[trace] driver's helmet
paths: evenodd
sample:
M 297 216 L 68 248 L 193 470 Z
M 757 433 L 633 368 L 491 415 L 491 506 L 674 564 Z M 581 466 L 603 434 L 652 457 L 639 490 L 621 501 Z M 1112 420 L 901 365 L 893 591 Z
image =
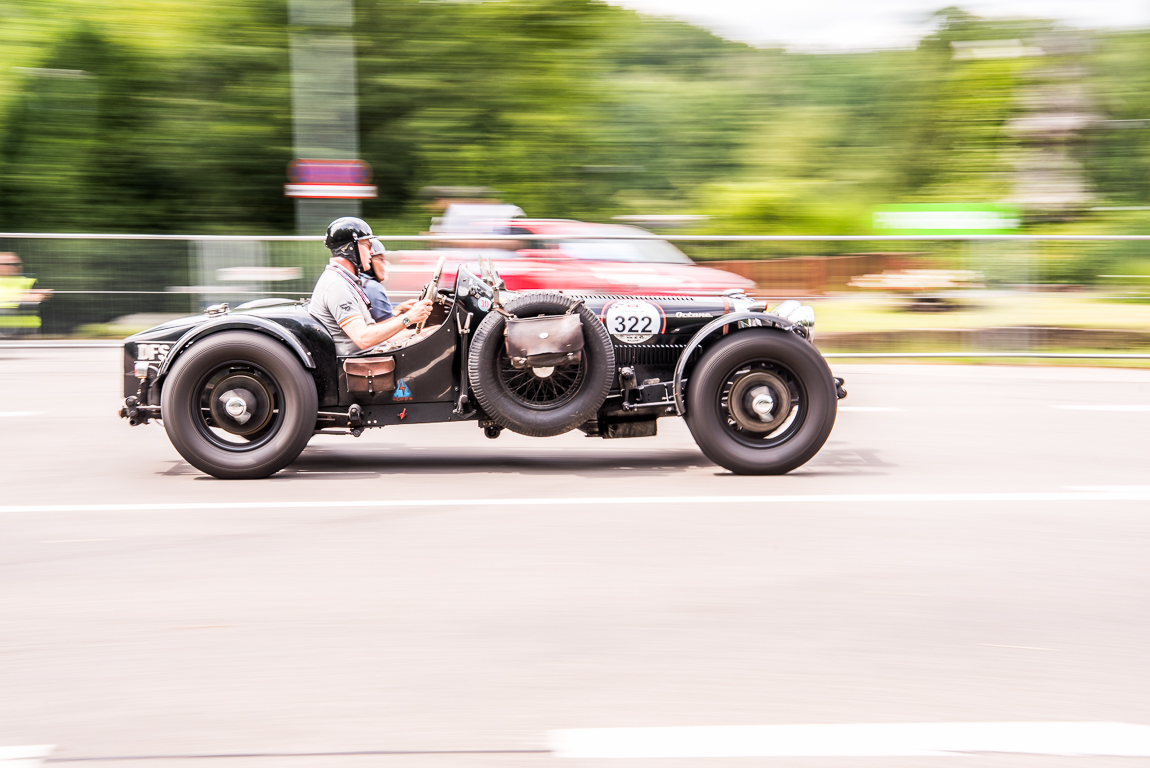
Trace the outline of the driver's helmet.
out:
M 361 271 L 360 261 L 356 249 L 358 240 L 372 238 L 373 233 L 369 225 L 364 221 L 356 217 L 342 217 L 333 221 L 327 229 L 325 240 L 325 246 L 332 252 L 333 256 L 342 257 L 352 263 L 357 274 Z

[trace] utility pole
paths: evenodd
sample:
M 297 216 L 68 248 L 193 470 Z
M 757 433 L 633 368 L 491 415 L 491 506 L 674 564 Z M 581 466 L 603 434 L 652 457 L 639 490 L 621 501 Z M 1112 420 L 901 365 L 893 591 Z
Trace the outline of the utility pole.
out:
M 370 185 L 370 170 L 358 157 L 358 115 L 354 40 L 351 33 L 354 14 L 354 0 L 290 0 L 290 27 L 294 152 L 295 160 L 289 168 L 289 183 L 285 187 L 285 194 L 296 199 L 297 232 L 307 235 L 321 234 L 332 220 L 340 216 L 360 216 L 362 198 L 376 197 L 376 188 Z

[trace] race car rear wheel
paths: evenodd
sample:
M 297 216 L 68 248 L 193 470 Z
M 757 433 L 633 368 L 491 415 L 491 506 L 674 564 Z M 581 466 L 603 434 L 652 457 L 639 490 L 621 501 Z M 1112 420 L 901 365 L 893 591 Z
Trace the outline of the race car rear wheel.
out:
M 788 333 L 764 330 L 748 330 L 733 334 L 710 349 L 691 372 L 687 382 L 685 419 L 698 445 L 709 459 L 737 474 L 784 474 L 804 464 L 816 454 L 828 438 L 838 412 L 834 380 L 826 362 L 810 343 Z
M 256 332 L 224 332 L 200 340 L 176 360 L 169 373 L 162 394 L 163 424 L 175 448 L 192 466 L 220 479 L 244 479 L 268 477 L 296 459 L 314 432 L 318 403 L 315 383 L 290 350 L 274 340 Z
M 470 346 L 468 369 L 470 384 L 484 412 L 499 425 L 521 434 L 542 437 L 565 433 L 594 418 L 612 386 L 614 374 L 614 348 L 602 322 L 587 307 L 581 306 L 577 311 L 581 319 L 584 341 L 583 353 L 578 363 L 542 368 L 515 369 L 506 352 L 504 335 L 505 321 L 501 314 L 492 311 L 477 328 Z M 558 294 L 538 293 L 520 296 L 506 304 L 507 311 L 521 318 L 562 314 L 576 305 L 576 301 Z

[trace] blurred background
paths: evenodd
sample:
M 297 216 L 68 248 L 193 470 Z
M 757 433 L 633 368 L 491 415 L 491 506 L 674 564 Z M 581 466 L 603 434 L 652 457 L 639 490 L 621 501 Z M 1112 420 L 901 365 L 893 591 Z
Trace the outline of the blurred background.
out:
M 1129 4 L 974 3 L 967 9 L 908 2 L 881 4 L 853 21 L 849 9 L 774 10 L 732 2 L 709 5 L 637 0 L 629 7 L 579 0 L 484 2 L 353 0 L 8 0 L 0 6 L 0 269 L 0 335 L 12 337 L 121 336 L 222 300 L 236 304 L 266 295 L 306 296 L 328 255 L 316 240 L 331 217 L 358 212 L 382 235 L 452 234 L 444 212 L 497 203 L 520 208 L 521 227 L 505 215 L 485 231 L 513 238 L 492 246 L 514 260 L 658 262 L 683 258 L 739 276 L 759 296 L 816 298 L 823 350 L 1146 350 L 1150 345 L 1150 242 L 1105 238 L 1150 235 L 1150 10 Z M 603 247 L 589 249 L 527 238 L 548 218 L 639 227 L 667 236 L 674 245 L 659 255 L 617 247 L 634 230 L 588 231 Z M 393 278 L 429 271 L 422 250 L 473 245 L 464 241 L 394 240 Z M 133 239 L 27 237 L 61 233 L 134 235 Z M 638 269 L 626 290 L 645 293 L 648 271 Z M 763 236 L 812 236 L 806 240 L 762 240 Z M 1018 234 L 1048 240 L 994 240 Z

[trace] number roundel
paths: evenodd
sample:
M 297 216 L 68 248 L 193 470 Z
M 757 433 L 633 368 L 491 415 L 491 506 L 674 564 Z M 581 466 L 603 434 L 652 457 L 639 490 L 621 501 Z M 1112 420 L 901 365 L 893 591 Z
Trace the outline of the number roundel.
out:
M 602 318 L 607 330 L 616 339 L 627 344 L 636 344 L 641 343 L 664 331 L 665 317 L 660 307 L 650 302 L 638 300 L 621 300 L 610 303 L 604 310 Z

